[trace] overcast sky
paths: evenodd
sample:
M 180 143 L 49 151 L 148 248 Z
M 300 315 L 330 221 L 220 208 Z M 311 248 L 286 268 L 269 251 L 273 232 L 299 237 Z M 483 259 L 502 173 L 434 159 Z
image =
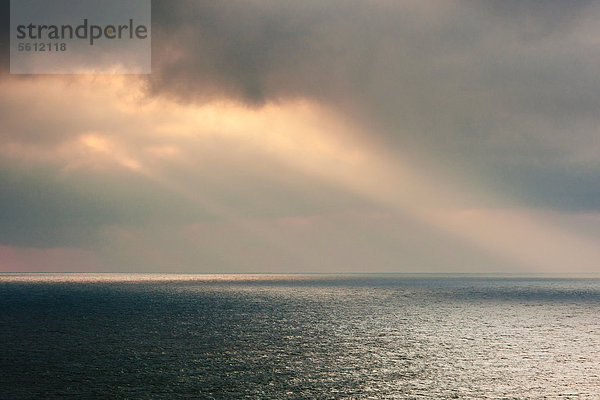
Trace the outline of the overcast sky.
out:
M 0 271 L 280 272 L 600 272 L 600 3 L 589 1 L 426 1 L 308 0 L 208 1 L 152 0 L 152 74 L 148 76 L 20 76 L 8 74 L 8 1 L 1 2 L 0 145 Z

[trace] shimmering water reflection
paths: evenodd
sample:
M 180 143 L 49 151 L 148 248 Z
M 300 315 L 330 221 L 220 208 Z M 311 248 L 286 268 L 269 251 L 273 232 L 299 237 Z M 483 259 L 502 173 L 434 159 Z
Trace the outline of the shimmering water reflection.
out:
M 61 398 L 68 397 L 244 399 L 334 399 L 565 398 L 600 398 L 600 313 L 600 280 L 594 278 L 433 276 L 207 275 L 82 275 L 72 274 L 18 275 L 0 274 L 0 398 Z

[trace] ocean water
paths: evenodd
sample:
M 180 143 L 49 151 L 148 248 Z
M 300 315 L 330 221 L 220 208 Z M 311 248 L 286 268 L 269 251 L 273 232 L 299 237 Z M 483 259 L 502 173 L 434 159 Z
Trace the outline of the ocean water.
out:
M 600 279 L 592 278 L 395 275 L 224 275 L 0 274 L 0 399 L 66 398 L 179 399 L 600 399 Z

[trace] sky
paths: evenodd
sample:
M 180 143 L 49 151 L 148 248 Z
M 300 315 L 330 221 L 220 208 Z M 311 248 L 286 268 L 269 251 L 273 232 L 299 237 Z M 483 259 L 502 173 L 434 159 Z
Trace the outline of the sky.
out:
M 212 1 L 152 0 L 152 75 L 10 75 L 8 65 L 9 1 L 1 0 L 0 17 L 0 272 L 107 272 L 278 273 L 397 272 L 600 273 L 600 24 L 600 3 L 589 1 L 518 1 L 290 0 Z

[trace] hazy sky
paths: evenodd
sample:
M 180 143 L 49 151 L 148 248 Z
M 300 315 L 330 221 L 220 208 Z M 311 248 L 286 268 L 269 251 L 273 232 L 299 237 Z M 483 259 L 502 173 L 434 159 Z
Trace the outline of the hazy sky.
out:
M 8 1 L 1 1 L 0 142 L 0 271 L 314 272 L 600 272 L 600 3 L 589 1 L 374 1 L 362 0 L 152 1 L 152 76 L 17 76 L 8 74 Z

